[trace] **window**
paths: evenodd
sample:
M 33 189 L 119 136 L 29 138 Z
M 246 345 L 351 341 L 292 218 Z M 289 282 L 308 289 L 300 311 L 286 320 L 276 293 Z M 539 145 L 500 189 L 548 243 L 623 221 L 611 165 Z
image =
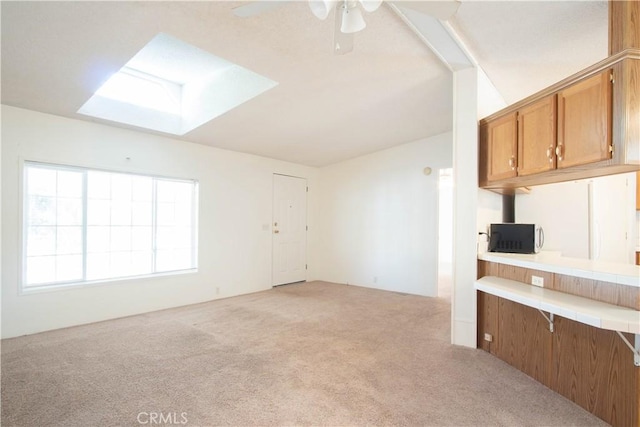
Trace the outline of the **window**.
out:
M 112 76 L 96 93 L 97 95 L 140 107 L 178 115 L 181 115 L 181 95 L 182 87 L 176 83 L 156 77 L 128 67 L 123 67 L 120 71 Z
M 73 284 L 183 270 L 195 269 L 197 257 L 196 221 L 197 183 L 192 181 L 102 171 L 30 162 L 26 162 L 24 185 L 24 222 L 23 290 L 63 284 Z

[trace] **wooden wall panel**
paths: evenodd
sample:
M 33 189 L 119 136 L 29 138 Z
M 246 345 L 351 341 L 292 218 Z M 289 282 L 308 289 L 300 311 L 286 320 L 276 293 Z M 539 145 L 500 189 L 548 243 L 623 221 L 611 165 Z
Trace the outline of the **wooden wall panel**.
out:
M 531 284 L 531 277 L 535 275 L 543 278 L 545 287 L 549 287 L 553 281 L 554 274 L 538 270 L 530 269 L 514 266 L 489 262 L 485 262 L 486 265 L 482 268 L 486 275 L 499 277 Z
M 478 291 L 478 314 L 477 337 L 477 347 L 489 352 L 495 355 L 498 343 L 498 309 L 499 297 Z M 485 332 L 491 334 L 493 338 L 492 342 L 485 341 L 484 336 Z
M 638 426 L 638 378 L 640 378 L 640 370 L 634 366 L 632 354 L 615 332 L 595 328 L 564 318 L 556 317 L 553 339 L 553 371 L 551 388 L 584 408 L 614 426 Z
M 554 323 L 554 333 L 549 331 L 547 322 L 537 310 L 504 299 L 478 292 L 478 347 L 486 350 L 576 403 L 614 426 L 631 426 L 640 427 L 640 369 L 633 364 L 633 354 L 615 332 L 600 329 L 557 316 Z M 640 310 L 640 288 L 556 274 L 547 273 L 483 261 L 478 261 L 478 277 L 489 275 L 530 283 L 531 274 L 543 276 L 545 280 L 545 287 L 563 292 Z M 489 346 L 482 340 L 484 331 L 492 333 L 494 342 Z M 628 340 L 633 343 L 633 336 L 626 334 Z
M 616 305 L 640 310 L 640 288 L 576 277 L 513 266 L 483 261 L 478 261 L 478 277 L 489 276 L 501 277 L 530 284 L 532 275 L 543 277 L 544 281 L 544 287 L 550 289 Z
M 616 305 L 640 310 L 640 288 L 576 277 L 556 274 L 550 289 L 554 290 Z
M 486 261 L 478 260 L 477 263 L 477 278 L 479 278 L 490 275 L 488 272 L 489 267 L 491 263 L 490 263 Z
M 548 323 L 540 313 L 535 309 L 518 304 L 499 297 L 499 336 L 496 356 L 545 385 L 551 388 L 551 354 L 552 338 L 549 328 Z

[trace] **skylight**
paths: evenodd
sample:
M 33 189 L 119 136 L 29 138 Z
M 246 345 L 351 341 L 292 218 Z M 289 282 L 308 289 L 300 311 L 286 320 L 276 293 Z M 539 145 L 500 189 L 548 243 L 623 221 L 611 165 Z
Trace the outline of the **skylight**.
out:
M 182 135 L 221 115 L 276 86 L 278 83 L 247 69 L 218 57 L 166 34 L 161 33 L 154 38 L 117 72 L 110 77 L 78 111 L 78 113 L 121 123 L 178 135 Z
M 114 75 L 101 87 L 96 91 L 96 95 L 144 108 L 155 110 L 176 115 L 181 115 L 181 96 L 182 86 L 173 82 L 159 78 L 125 66 L 119 72 Z

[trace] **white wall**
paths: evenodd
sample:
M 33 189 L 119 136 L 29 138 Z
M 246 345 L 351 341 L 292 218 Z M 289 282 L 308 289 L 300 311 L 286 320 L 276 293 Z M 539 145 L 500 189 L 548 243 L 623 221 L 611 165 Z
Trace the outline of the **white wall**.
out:
M 451 167 L 452 161 L 450 132 L 438 136 L 403 145 L 326 167 L 320 170 L 319 261 L 319 270 L 323 279 L 328 281 L 429 296 L 437 296 L 437 278 L 438 234 L 437 209 L 438 169 Z M 423 172 L 425 167 L 432 167 L 433 173 L 427 177 Z
M 635 237 L 636 230 L 635 217 L 635 173 L 628 173 L 531 187 L 531 194 L 516 195 L 515 222 L 540 224 L 544 229 L 545 235 L 544 251 L 560 251 L 564 256 L 624 263 L 634 263 Z
M 2 115 L 2 337 L 9 337 L 124 316 L 268 289 L 271 285 L 272 173 L 280 173 L 307 178 L 309 186 L 308 280 L 316 279 L 314 252 L 317 175 L 317 169 L 249 155 L 227 151 L 153 135 L 3 106 Z M 200 182 L 199 229 L 199 269 L 197 273 L 150 278 L 125 280 L 99 285 L 19 295 L 21 207 L 20 169 L 23 159 L 194 179 Z
M 531 187 L 531 194 L 520 194 L 516 196 L 515 211 L 515 220 L 519 223 L 534 223 L 543 227 L 545 236 L 543 251 L 558 251 L 568 257 L 589 258 L 589 232 L 588 181 L 583 180 L 544 185 Z
M 503 204 L 501 195 L 484 189 L 478 189 L 478 204 L 477 219 L 477 227 L 478 233 L 483 232 L 487 233 L 490 223 L 502 223 Z M 477 234 L 477 252 L 482 253 L 486 252 L 488 248 L 488 236 Z
M 478 128 L 477 124 L 478 110 L 478 71 L 475 67 L 454 72 L 453 97 L 453 176 L 455 188 L 454 197 L 454 225 L 452 307 L 451 318 L 452 344 L 476 348 L 477 319 L 476 314 L 476 293 L 473 282 L 477 279 L 477 244 L 478 178 Z

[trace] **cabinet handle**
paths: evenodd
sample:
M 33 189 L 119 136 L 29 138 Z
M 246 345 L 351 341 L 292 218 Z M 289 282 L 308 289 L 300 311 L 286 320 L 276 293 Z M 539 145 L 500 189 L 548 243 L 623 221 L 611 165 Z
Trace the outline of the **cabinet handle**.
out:
M 516 157 L 512 156 L 511 157 L 509 160 L 509 166 L 510 166 L 512 170 L 515 170 L 516 166 L 515 162 L 515 158 Z
M 558 145 L 556 148 L 555 152 L 558 158 L 558 160 L 562 161 L 563 159 L 563 146 L 562 144 L 558 144 Z
M 553 146 L 549 146 L 546 151 L 546 155 L 549 160 L 549 162 L 553 163 Z

